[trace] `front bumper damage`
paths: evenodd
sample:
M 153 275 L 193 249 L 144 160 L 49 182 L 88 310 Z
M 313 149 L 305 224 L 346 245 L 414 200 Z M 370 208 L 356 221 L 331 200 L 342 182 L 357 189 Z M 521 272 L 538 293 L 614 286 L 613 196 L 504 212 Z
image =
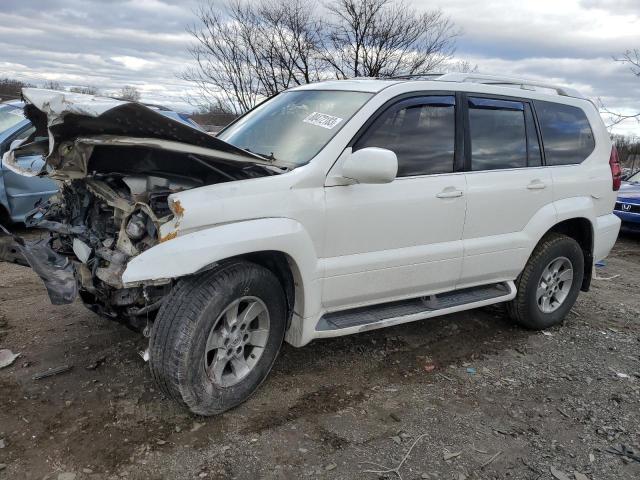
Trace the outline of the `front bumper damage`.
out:
M 78 295 L 88 308 L 103 316 L 120 321 L 137 330 L 143 330 L 153 318 L 173 284 L 173 280 L 135 285 L 123 285 L 122 276 L 130 259 L 164 241 L 169 241 L 180 234 L 180 223 L 184 212 L 179 203 L 179 192 L 213 184 L 273 175 L 285 171 L 287 167 L 275 167 L 272 162 L 167 117 L 141 104 L 76 94 L 27 89 L 22 91 L 26 101 L 25 114 L 35 127 L 35 132 L 18 147 L 6 153 L 3 160 L 7 168 L 24 175 L 46 175 L 58 181 L 61 192 L 26 215 L 25 225 L 48 231 L 49 236 L 46 240 L 28 241 L 16 236 L 7 236 L 0 244 L 0 260 L 29 265 L 43 280 L 53 304 L 71 303 Z M 22 156 L 40 154 L 45 158 L 44 170 L 37 172 L 23 170 L 16 160 Z

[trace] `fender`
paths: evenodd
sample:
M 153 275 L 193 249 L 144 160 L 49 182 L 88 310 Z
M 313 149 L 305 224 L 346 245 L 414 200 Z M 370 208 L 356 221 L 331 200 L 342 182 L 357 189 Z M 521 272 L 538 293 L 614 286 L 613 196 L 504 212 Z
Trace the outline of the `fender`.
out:
M 318 277 L 318 260 L 312 240 L 302 224 L 290 218 L 264 218 L 220 225 L 180 236 L 157 245 L 130 260 L 122 276 L 124 286 L 129 287 L 145 283 L 156 283 L 196 273 L 222 260 L 245 254 L 263 251 L 278 251 L 287 255 L 294 263 L 299 275 L 298 281 L 303 284 L 295 286 L 302 289 L 305 312 L 297 312 L 303 316 L 319 308 L 319 295 L 312 286 Z

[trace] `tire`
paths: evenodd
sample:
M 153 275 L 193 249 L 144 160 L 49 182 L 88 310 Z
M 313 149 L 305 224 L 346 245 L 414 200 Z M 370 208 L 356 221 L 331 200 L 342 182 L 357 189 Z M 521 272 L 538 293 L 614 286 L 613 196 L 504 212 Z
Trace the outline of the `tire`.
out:
M 524 269 L 516 281 L 517 292 L 516 296 L 512 301 L 507 303 L 507 312 L 514 321 L 525 328 L 540 330 L 548 328 L 562 322 L 574 304 L 579 292 L 584 274 L 584 254 L 579 244 L 574 239 L 560 234 L 552 233 L 545 236 L 535 248 Z M 572 271 L 572 275 L 570 287 L 566 287 L 566 281 L 559 280 L 568 278 L 568 271 L 569 265 Z M 555 282 L 548 274 L 559 266 L 565 266 L 555 275 Z M 551 278 L 551 282 L 543 282 L 543 273 L 546 278 Z M 553 288 L 557 289 L 550 295 L 546 294 Z M 541 298 L 540 293 L 544 292 Z
M 151 330 L 149 361 L 152 377 L 163 392 L 196 414 L 205 416 L 219 414 L 247 400 L 265 379 L 273 365 L 283 342 L 286 325 L 286 301 L 281 285 L 273 273 L 264 267 L 244 261 L 226 264 L 207 272 L 180 280 L 172 290 L 160 310 Z M 236 330 L 231 325 L 235 311 L 237 315 Z M 255 320 L 243 322 L 257 312 Z

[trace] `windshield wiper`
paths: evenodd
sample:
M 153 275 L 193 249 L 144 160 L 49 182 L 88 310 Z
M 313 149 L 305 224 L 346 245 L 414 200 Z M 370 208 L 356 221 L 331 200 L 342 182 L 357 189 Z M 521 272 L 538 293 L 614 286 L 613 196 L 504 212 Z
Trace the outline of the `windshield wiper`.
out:
M 278 160 L 274 155 L 272 151 L 269 155 L 268 155 L 264 153 L 253 151 L 250 148 L 246 147 L 242 149 L 248 152 L 259 156 L 269 161 L 274 162 Z

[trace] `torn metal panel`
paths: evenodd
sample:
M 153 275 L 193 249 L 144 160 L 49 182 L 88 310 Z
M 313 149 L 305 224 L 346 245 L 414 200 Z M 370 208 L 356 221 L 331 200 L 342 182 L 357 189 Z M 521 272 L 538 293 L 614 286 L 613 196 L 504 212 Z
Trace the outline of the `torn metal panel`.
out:
M 66 257 L 59 254 L 50 248 L 45 240 L 40 240 L 33 242 L 26 242 L 18 247 L 20 251 L 30 266 L 41 278 L 48 292 L 52 304 L 57 305 L 68 304 L 73 302 L 78 294 L 78 290 L 73 263 Z

